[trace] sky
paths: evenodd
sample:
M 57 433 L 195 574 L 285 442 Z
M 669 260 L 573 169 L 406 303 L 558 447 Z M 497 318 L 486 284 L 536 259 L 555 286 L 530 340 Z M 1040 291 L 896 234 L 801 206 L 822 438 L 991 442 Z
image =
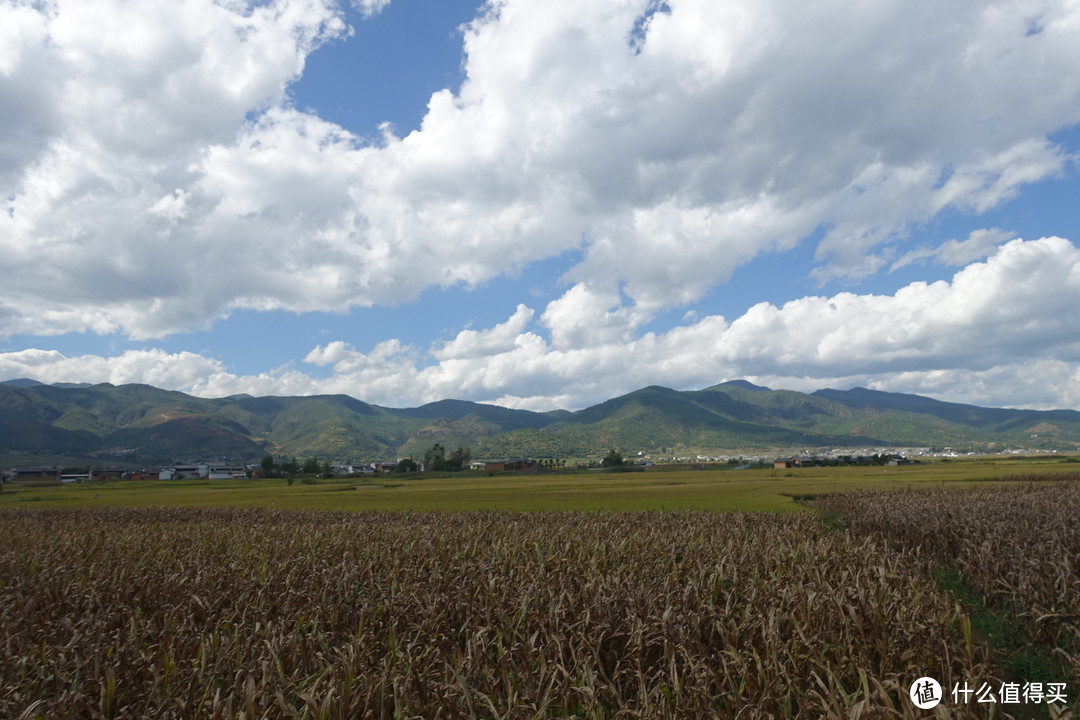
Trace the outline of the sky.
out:
M 1080 409 L 1080 5 L 1076 0 L 814 2 L 714 0 L 0 0 L 0 380 L 28 377 L 44 382 L 143 383 L 202 396 L 347 394 L 377 405 L 405 408 L 450 397 L 532 410 L 577 409 L 650 385 L 693 390 L 736 378 L 792 390 L 865 387 L 987 406 Z

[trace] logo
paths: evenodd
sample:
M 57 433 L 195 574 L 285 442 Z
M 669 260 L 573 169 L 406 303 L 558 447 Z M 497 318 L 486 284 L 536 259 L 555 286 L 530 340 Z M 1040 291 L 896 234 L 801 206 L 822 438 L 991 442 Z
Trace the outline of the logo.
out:
M 930 709 L 935 707 L 942 701 L 942 692 L 940 684 L 933 678 L 929 677 L 921 677 L 912 684 L 909 694 L 912 702 L 920 709 Z

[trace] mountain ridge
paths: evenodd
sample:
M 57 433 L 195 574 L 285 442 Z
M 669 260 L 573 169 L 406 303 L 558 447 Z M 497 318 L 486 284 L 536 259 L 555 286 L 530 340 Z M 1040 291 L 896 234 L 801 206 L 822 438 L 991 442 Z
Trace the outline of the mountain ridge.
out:
M 116 457 L 152 464 L 217 457 L 253 461 L 265 453 L 336 460 L 370 460 L 419 455 L 437 441 L 445 447 L 469 445 L 475 457 L 585 457 L 605 454 L 608 448 L 673 454 L 689 448 L 737 451 L 794 448 L 878 446 L 961 446 L 984 451 L 1016 446 L 1034 449 L 1080 449 L 1080 412 L 1065 409 L 1044 411 L 991 408 L 942 401 L 923 396 L 855 388 L 846 391 L 828 388 L 809 393 L 762 387 L 743 380 L 728 381 L 699 390 L 675 390 L 654 384 L 577 411 L 536 412 L 449 398 L 413 408 L 385 408 L 345 395 L 200 398 L 143 384 L 49 385 L 25 378 L 0 383 L 0 450 L 10 457 L 61 456 L 102 463 Z

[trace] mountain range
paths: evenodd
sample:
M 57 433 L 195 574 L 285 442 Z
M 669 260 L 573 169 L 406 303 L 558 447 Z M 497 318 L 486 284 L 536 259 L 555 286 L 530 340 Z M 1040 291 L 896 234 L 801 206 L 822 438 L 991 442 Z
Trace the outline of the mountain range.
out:
M 448 448 L 470 446 L 474 458 L 602 456 L 609 448 L 669 454 L 708 450 L 719 452 L 768 452 L 794 448 L 920 446 L 990 450 L 1010 447 L 1069 450 L 1080 448 L 1080 412 L 1069 410 L 1042 411 L 987 408 L 939 401 L 927 397 L 856 388 L 848 390 L 825 389 L 810 393 L 770 389 L 737 379 L 700 390 L 678 391 L 653 385 L 578 411 L 535 412 L 451 399 L 405 409 L 375 406 L 345 395 L 294 397 L 252 397 L 245 394 L 212 400 L 138 384 L 45 384 L 21 378 L 0 383 L 0 465 L 28 464 L 34 460 L 159 464 L 197 460 L 256 461 L 266 454 L 354 461 L 416 456 L 437 442 Z

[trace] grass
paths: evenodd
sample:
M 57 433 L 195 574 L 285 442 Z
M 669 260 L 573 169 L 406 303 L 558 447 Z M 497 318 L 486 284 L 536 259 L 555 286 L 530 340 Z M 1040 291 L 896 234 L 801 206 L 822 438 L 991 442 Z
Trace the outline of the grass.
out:
M 0 495 L 0 507 L 79 507 L 214 506 L 351 510 L 514 510 L 689 510 L 783 512 L 805 512 L 798 500 L 813 496 L 862 489 L 898 490 L 914 486 L 940 486 L 996 482 L 1019 468 L 1009 460 L 979 460 L 897 467 L 858 467 L 742 470 L 736 471 L 655 469 L 644 473 L 608 474 L 589 473 L 571 474 L 480 476 L 391 476 L 322 480 L 309 486 L 298 482 L 290 486 L 280 479 L 207 481 L 203 480 L 131 482 L 21 488 L 8 483 Z M 1023 470 L 1026 475 L 1064 471 L 1061 460 L 1025 463 Z
M 1069 677 L 1064 675 L 1047 650 L 1032 644 L 1025 628 L 1002 609 L 987 606 L 978 590 L 963 579 L 957 571 L 947 568 L 937 568 L 933 573 L 934 579 L 942 589 L 952 593 L 963 605 L 976 635 L 993 649 L 998 660 L 1015 681 L 1058 682 L 1068 683 Z

